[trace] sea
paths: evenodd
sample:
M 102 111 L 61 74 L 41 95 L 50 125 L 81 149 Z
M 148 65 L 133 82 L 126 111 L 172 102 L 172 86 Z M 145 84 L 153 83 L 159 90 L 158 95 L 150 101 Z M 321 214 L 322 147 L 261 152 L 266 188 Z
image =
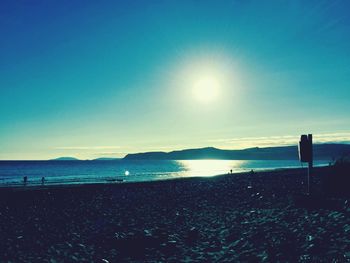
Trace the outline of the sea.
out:
M 204 177 L 215 176 L 230 173 L 239 173 L 253 171 L 271 170 L 281 168 L 299 168 L 303 166 L 299 161 L 293 160 L 189 160 L 122 160 L 94 161 L 0 161 L 0 187 L 13 186 L 34 185 L 51 185 L 74 184 L 101 183 L 114 183 L 137 182 L 161 180 L 188 177 Z M 329 165 L 327 161 L 316 161 L 314 166 L 322 166 Z M 24 184 L 24 177 L 27 177 L 27 182 Z M 44 181 L 41 180 L 44 176 Z

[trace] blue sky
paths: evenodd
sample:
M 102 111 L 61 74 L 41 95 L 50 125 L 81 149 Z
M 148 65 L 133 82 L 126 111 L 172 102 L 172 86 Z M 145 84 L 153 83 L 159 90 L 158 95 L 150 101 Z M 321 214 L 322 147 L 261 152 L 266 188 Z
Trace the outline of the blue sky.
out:
M 93 158 L 101 156 L 120 156 L 132 152 L 211 146 L 233 149 L 248 147 L 295 143 L 300 133 L 314 133 L 317 141 L 350 141 L 349 113 L 350 77 L 350 3 L 346 1 L 126 1 L 62 1 L 3 1 L 0 10 L 0 146 L 0 159 L 44 159 L 59 156 L 76 156 L 82 158 Z

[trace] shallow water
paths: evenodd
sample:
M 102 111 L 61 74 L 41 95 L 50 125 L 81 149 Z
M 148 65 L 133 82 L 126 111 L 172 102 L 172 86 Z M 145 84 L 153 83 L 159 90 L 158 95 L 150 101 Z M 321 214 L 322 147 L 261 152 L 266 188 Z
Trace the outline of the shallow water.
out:
M 0 186 L 15 185 L 23 185 L 23 177 L 28 176 L 28 185 L 36 185 L 41 184 L 41 178 L 45 176 L 45 184 L 68 184 L 119 182 L 119 181 L 130 182 L 150 181 L 164 179 L 168 179 L 180 177 L 207 176 L 211 176 L 228 173 L 232 169 L 233 173 L 243 172 L 252 170 L 262 170 L 280 168 L 296 168 L 301 166 L 300 161 L 290 160 L 278 160 L 274 161 L 260 160 L 187 160 L 179 161 L 163 160 L 159 161 L 141 160 L 115 160 L 111 161 L 0 161 Z M 319 166 L 329 164 L 325 161 L 319 161 L 314 164 Z

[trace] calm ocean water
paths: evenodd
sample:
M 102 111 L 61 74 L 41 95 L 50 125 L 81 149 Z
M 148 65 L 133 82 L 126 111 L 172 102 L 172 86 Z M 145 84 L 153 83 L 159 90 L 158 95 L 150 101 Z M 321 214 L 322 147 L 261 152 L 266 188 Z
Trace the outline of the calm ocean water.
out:
M 280 168 L 286 168 L 301 167 L 300 162 L 292 160 L 290 161 L 284 161 L 234 160 L 195 160 L 173 161 L 114 160 L 116 161 L 0 161 L 0 186 L 15 185 L 23 185 L 23 177 L 28 176 L 28 185 L 36 185 L 41 184 L 41 178 L 45 176 L 45 184 L 74 184 L 87 183 L 126 182 L 149 181 L 167 179 L 182 177 L 205 176 L 213 176 L 227 173 L 232 169 L 233 173 L 255 170 L 262 170 Z M 315 165 L 326 165 L 327 162 L 315 162 Z

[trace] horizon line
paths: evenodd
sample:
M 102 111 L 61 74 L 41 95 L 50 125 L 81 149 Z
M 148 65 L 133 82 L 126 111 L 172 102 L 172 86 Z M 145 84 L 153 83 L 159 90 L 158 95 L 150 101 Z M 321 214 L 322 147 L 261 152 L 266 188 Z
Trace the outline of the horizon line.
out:
M 45 159 L 0 159 L 0 161 L 60 161 L 56 159 L 67 158 L 71 158 L 76 160 L 71 160 L 71 161 L 96 161 L 99 159 L 123 159 L 129 154 L 134 154 L 153 153 L 158 152 L 165 153 L 169 153 L 177 151 L 194 150 L 210 148 L 212 148 L 220 150 L 237 151 L 241 151 L 251 149 L 260 148 L 260 149 L 284 147 L 293 147 L 293 146 L 297 147 L 297 144 L 286 144 L 284 145 L 274 145 L 261 147 L 259 146 L 243 148 L 235 149 L 217 148 L 219 147 L 210 146 L 194 148 L 187 148 L 178 150 L 164 151 L 155 151 L 157 150 L 152 151 L 128 153 L 124 155 L 126 156 L 120 157 L 111 157 L 99 156 L 101 157 L 83 159 L 73 156 L 61 156 Z M 333 141 L 335 142 L 317 142 L 312 145 L 324 145 L 328 144 L 339 145 L 350 145 L 350 141 L 339 142 Z M 69 159 L 65 161 L 70 161 Z

